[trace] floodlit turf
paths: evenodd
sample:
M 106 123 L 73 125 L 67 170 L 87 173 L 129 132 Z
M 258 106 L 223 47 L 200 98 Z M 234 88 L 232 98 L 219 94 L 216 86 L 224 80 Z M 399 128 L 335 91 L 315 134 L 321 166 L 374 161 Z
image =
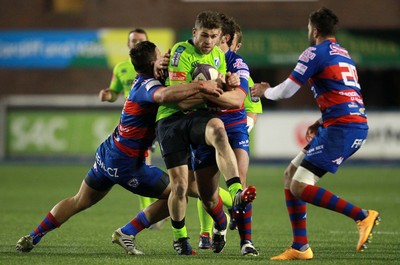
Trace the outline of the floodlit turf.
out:
M 125 224 L 136 215 L 138 208 L 137 197 L 116 186 L 103 201 L 72 218 L 60 228 L 46 235 L 37 247 L 31 253 L 20 253 L 15 250 L 15 244 L 20 237 L 32 231 L 56 202 L 76 193 L 89 166 L 4 164 L 0 165 L 0 225 L 1 229 L 0 254 L 0 264 L 155 264 L 159 265 L 200 264 L 267 264 L 344 264 L 348 265 L 373 264 L 400 264 L 400 167 L 343 166 L 336 175 L 326 175 L 320 184 L 337 195 L 364 208 L 372 208 L 381 212 L 382 223 L 376 227 L 373 241 L 364 253 L 355 253 L 358 235 L 355 223 L 345 216 L 313 206 L 308 206 L 308 232 L 310 244 L 314 252 L 314 259 L 310 261 L 295 261 L 289 262 L 269 261 L 270 257 L 283 251 L 291 243 L 291 231 L 283 198 L 282 177 L 284 166 L 251 166 L 248 183 L 257 186 L 257 198 L 253 206 L 253 240 L 260 252 L 260 257 L 241 257 L 239 247 L 239 237 L 236 231 L 228 231 L 228 244 L 222 253 L 215 254 L 207 250 L 198 250 L 199 257 L 178 257 L 172 247 L 172 234 L 169 221 L 159 230 L 145 230 L 137 236 L 138 248 L 145 252 L 145 256 L 126 256 L 120 247 L 111 243 L 111 234 L 117 228 Z M 197 214 L 195 201 L 190 199 L 186 220 L 191 244 L 197 250 L 199 224 Z

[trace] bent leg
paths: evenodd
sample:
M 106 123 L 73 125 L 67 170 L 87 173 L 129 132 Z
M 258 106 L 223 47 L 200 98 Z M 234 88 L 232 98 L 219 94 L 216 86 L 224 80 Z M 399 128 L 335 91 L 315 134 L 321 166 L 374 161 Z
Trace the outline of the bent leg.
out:
M 81 185 L 80 189 L 77 194 L 72 197 L 64 199 L 55 205 L 50 212 L 54 217 L 60 225 L 67 221 L 71 217 L 76 214 L 90 207 L 105 197 L 109 190 L 105 191 L 99 191 L 95 190 L 87 185 L 84 180 Z
M 235 155 L 230 145 L 225 129 L 224 125 L 220 119 L 213 118 L 207 123 L 205 136 L 207 144 L 214 147 L 216 151 L 216 161 L 219 169 L 226 179 L 239 176 L 239 171 Z
M 243 188 L 239 176 L 239 171 L 237 162 L 235 154 L 230 145 L 223 122 L 220 119 L 214 118 L 207 123 L 205 136 L 207 144 L 215 148 L 216 160 L 219 169 L 224 176 L 227 183 L 228 189 L 232 197 L 233 198 L 239 190 L 243 190 Z
M 91 188 L 83 181 L 80 188 L 78 192 L 75 196 L 67 198 L 61 201 L 54 206 L 51 211 L 47 213 L 47 214 L 38 226 L 28 235 L 23 237 L 18 241 L 16 246 L 17 250 L 24 252 L 28 252 L 32 250 L 35 245 L 38 244 L 44 235 L 65 223 L 68 219 L 77 213 L 83 210 L 88 208 L 96 203 L 104 197 L 109 191 L 97 191 Z

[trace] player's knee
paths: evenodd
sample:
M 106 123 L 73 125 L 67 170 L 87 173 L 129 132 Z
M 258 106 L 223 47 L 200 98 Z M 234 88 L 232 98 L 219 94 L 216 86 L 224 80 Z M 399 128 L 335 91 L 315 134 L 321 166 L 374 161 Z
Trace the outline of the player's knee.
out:
M 182 198 L 187 196 L 187 187 L 184 185 L 176 185 L 172 187 L 171 188 L 171 192 L 177 197 Z
M 290 184 L 290 192 L 297 198 L 301 198 L 302 193 L 306 185 L 305 184 L 294 180 Z
M 227 137 L 226 131 L 224 127 L 212 127 L 210 131 L 208 142 L 215 147 L 221 146 L 220 145 L 228 142 Z
M 284 181 L 286 182 L 291 180 L 293 175 L 292 174 L 292 173 L 289 167 L 285 169 L 284 174 Z
M 285 169 L 284 174 L 284 185 L 285 189 L 289 189 L 290 187 L 291 182 L 294 174 L 297 168 L 292 164 L 290 163 L 288 167 Z
M 302 194 L 303 191 L 307 185 L 314 185 L 318 182 L 319 178 L 318 176 L 317 176 L 312 172 L 305 168 L 301 166 L 300 165 L 294 173 L 292 180 L 290 184 L 290 189 L 292 193 L 295 197 L 300 198 Z

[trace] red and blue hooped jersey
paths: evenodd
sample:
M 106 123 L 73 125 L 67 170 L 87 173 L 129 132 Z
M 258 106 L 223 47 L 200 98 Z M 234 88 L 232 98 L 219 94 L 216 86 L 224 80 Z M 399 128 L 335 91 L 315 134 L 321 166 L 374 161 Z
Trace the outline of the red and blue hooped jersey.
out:
M 247 132 L 247 117 L 245 109 L 243 103 L 240 108 L 232 109 L 223 109 L 213 104 L 208 103 L 210 109 L 223 121 L 228 132 L 235 128 L 242 130 L 244 127 Z M 248 82 L 250 75 L 248 66 L 242 58 L 241 56 L 235 53 L 230 50 L 229 49 L 225 56 L 227 67 L 227 72 L 236 73 L 240 78 L 240 85 L 239 89 L 243 90 L 243 92 L 247 95 L 249 90 L 248 86 Z
M 308 48 L 300 55 L 296 66 L 289 78 L 301 86 L 308 81 L 317 103 L 321 111 L 323 123 L 325 127 L 332 125 L 341 125 L 362 128 L 368 128 L 367 122 L 367 118 L 355 65 L 346 49 L 340 46 L 333 37 L 319 44 Z
M 138 75 L 125 102 L 119 123 L 112 136 L 113 140 L 111 144 L 130 157 L 146 157 L 148 148 L 151 146 L 155 136 L 155 121 L 158 108 L 158 103 L 155 103 L 153 97 L 155 91 L 159 88 L 163 86 L 159 80 L 140 75 Z

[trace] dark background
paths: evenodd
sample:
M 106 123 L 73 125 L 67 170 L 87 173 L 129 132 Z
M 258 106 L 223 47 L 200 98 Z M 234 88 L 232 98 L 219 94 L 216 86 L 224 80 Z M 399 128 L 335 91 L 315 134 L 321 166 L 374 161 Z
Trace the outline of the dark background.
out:
M 69 29 L 130 28 L 141 27 L 145 28 L 170 27 L 177 31 L 192 29 L 196 15 L 202 10 L 213 9 L 234 17 L 242 27 L 245 35 L 246 29 L 306 29 L 309 13 L 323 6 L 330 8 L 339 16 L 341 29 L 371 31 L 391 30 L 395 33 L 400 34 L 400 0 L 349 0 L 297 1 L 270 1 L 260 2 L 244 1 L 238 2 L 220 1 L 203 3 L 177 0 L 100 0 L 0 0 L 0 30 L 37 29 Z M 10 95 L 47 94 L 97 94 L 99 90 L 108 86 L 111 78 L 111 69 L 72 69 L 0 69 L 0 98 Z M 400 109 L 400 68 L 378 67 L 358 67 L 358 74 L 366 105 L 370 109 Z M 280 109 L 285 108 L 316 108 L 308 87 L 304 86 L 292 99 L 278 102 L 264 101 L 264 108 Z M 256 82 L 267 81 L 274 85 L 284 80 L 292 70 L 296 62 L 290 67 L 255 68 L 250 65 L 252 77 Z

